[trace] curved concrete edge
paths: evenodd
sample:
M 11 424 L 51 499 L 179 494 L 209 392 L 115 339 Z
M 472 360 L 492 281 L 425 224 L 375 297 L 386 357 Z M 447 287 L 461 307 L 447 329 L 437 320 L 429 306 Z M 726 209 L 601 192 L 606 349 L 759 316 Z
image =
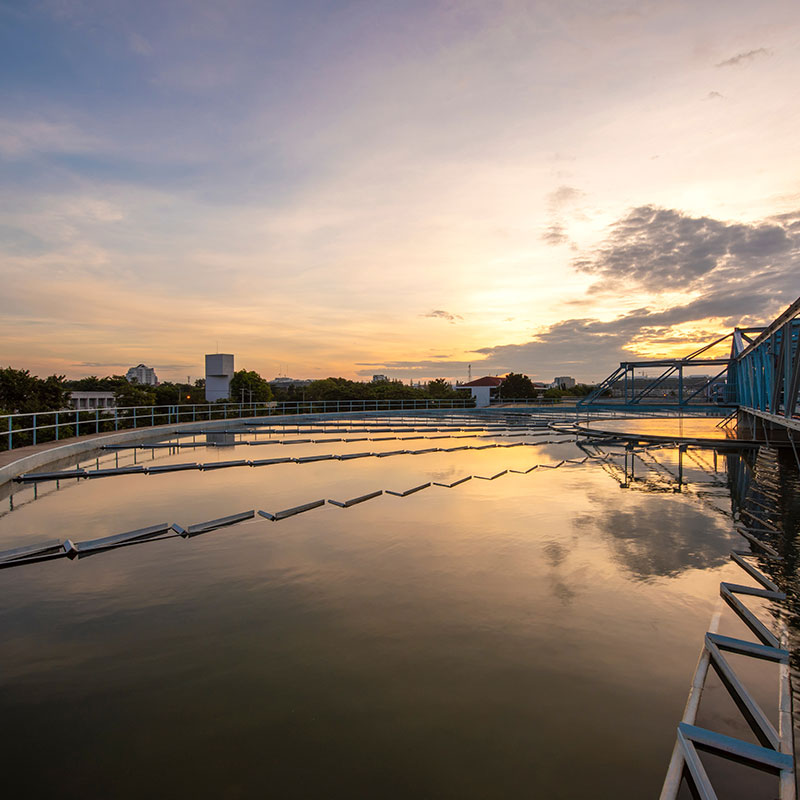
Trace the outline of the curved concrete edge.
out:
M 219 421 L 206 422 L 202 425 L 197 423 L 185 423 L 127 430 L 101 434 L 88 438 L 56 445 L 50 448 L 24 456 L 0 468 L 0 486 L 23 474 L 55 462 L 64 461 L 97 450 L 107 444 L 121 444 L 134 440 L 144 441 L 161 439 L 171 434 L 211 427 L 215 427 Z M 220 421 L 226 424 L 231 421 Z
M 81 455 L 95 451 L 108 444 L 121 444 L 135 440 L 145 441 L 162 439 L 166 436 L 213 428 L 222 432 L 232 425 L 266 421 L 285 424 L 324 419 L 337 419 L 350 417 L 395 415 L 401 413 L 445 414 L 455 412 L 475 412 L 470 408 L 448 409 L 404 409 L 304 414 L 264 416 L 198 421 L 104 433 L 88 438 L 61 444 L 54 443 L 53 447 L 22 457 L 0 468 L 0 487 L 21 475 L 41 467 L 62 461 L 67 461 Z

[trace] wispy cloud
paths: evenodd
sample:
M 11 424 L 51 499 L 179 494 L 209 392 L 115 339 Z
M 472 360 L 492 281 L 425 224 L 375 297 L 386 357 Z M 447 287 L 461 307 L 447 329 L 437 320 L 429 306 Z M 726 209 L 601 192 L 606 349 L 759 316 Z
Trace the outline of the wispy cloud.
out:
M 81 362 L 74 362 L 72 366 L 81 368 L 85 367 L 96 368 L 114 368 L 123 366 L 122 362 L 102 362 L 85 361 Z
M 541 236 L 542 241 L 551 246 L 558 246 L 571 242 L 567 233 L 566 222 L 567 218 L 575 215 L 575 205 L 586 196 L 585 192 L 575 187 L 567 185 L 561 185 L 546 196 L 546 205 L 550 218 L 550 223 Z
M 563 225 L 558 223 L 553 223 L 542 233 L 541 237 L 548 245 L 555 246 L 561 245 L 568 242 L 569 238 L 566 233 Z
M 129 43 L 131 51 L 138 55 L 146 57 L 152 55 L 153 49 L 150 43 L 144 37 L 137 33 L 134 32 L 129 35 Z
M 130 359 L 126 361 L 114 362 L 84 361 L 80 362 L 74 362 L 71 366 L 78 368 L 105 368 L 103 369 L 115 368 L 126 369 L 134 365 L 134 359 Z M 151 364 L 149 361 L 145 361 L 156 370 L 172 371 L 188 369 L 196 369 L 196 363 L 185 362 L 171 363 L 159 363 Z M 140 361 L 135 363 L 141 363 L 141 358 Z
M 553 211 L 559 211 L 565 207 L 573 204 L 585 196 L 585 192 L 572 186 L 562 185 L 552 192 L 547 197 L 547 201 L 549 208 Z
M 0 157 L 16 159 L 36 153 L 87 153 L 98 147 L 100 143 L 99 137 L 81 130 L 72 123 L 48 120 L 35 117 L 22 118 L 0 117 Z
M 446 320 L 451 323 L 454 323 L 463 319 L 462 315 L 454 314 L 444 310 L 434 310 L 419 316 L 430 318 L 437 318 Z
M 770 50 L 763 47 L 739 53 L 716 64 L 715 67 L 720 67 L 737 66 L 751 61 L 757 58 L 767 56 L 771 54 Z

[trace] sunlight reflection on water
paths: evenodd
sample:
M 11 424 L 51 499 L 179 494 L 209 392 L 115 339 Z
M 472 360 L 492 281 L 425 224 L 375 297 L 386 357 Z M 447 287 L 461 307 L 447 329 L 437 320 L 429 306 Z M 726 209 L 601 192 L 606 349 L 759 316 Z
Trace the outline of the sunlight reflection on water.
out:
M 3 664 L 0 699 L 7 729 L 16 731 L 6 753 L 39 792 L 67 797 L 164 795 L 246 797 L 266 792 L 283 797 L 357 796 L 482 798 L 527 795 L 550 797 L 656 797 L 665 772 L 697 655 L 722 579 L 739 579 L 727 556 L 737 539 L 732 532 L 724 462 L 715 471 L 689 465 L 683 479 L 713 494 L 623 491 L 608 470 L 591 462 L 444 487 L 433 486 L 403 499 L 386 494 L 346 510 L 329 505 L 277 523 L 258 519 L 194 538 L 145 543 L 70 562 L 64 559 L 1 572 Z M 7 548 L 54 536 L 81 541 L 161 521 L 189 524 L 253 508 L 274 511 L 319 498 L 347 499 L 369 492 L 548 464 L 587 455 L 573 441 L 520 447 L 106 478 L 38 487 L 16 490 L 14 510 L 0 517 L 0 543 Z M 99 465 L 225 460 L 399 449 L 460 446 L 468 439 L 445 438 L 432 442 L 340 442 L 101 454 Z

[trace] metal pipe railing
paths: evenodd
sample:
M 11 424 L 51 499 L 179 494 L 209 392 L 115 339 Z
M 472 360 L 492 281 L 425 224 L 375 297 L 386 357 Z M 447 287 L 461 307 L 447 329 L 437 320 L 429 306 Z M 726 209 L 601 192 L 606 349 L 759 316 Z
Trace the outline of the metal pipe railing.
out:
M 546 405 L 570 404 L 574 404 L 581 400 L 583 396 L 571 395 L 565 395 L 561 397 L 544 397 L 540 396 L 527 398 L 517 398 L 495 397 L 491 398 L 491 405 L 502 404 Z
M 0 450 L 10 450 L 24 446 L 71 438 L 82 435 L 169 424 L 266 416 L 402 410 L 462 409 L 474 407 L 471 399 L 388 399 L 384 400 L 325 400 L 282 402 L 225 403 L 119 407 L 88 409 L 71 409 L 4 415 L 0 415 Z

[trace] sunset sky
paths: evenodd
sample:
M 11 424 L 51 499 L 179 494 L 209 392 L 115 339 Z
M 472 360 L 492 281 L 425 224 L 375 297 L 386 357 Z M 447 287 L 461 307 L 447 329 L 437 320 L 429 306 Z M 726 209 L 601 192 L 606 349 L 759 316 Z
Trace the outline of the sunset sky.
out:
M 463 378 L 519 370 L 540 381 L 566 374 L 585 381 L 603 378 L 623 358 L 685 352 L 734 325 L 769 321 L 800 294 L 800 10 L 798 1 L 527 2 L 366 0 L 362 2 L 43 0 L 39 2 L 0 2 L 0 365 L 71 376 L 120 373 L 140 361 L 153 366 L 162 380 L 202 376 L 204 352 L 234 352 L 237 367 L 297 377 Z

